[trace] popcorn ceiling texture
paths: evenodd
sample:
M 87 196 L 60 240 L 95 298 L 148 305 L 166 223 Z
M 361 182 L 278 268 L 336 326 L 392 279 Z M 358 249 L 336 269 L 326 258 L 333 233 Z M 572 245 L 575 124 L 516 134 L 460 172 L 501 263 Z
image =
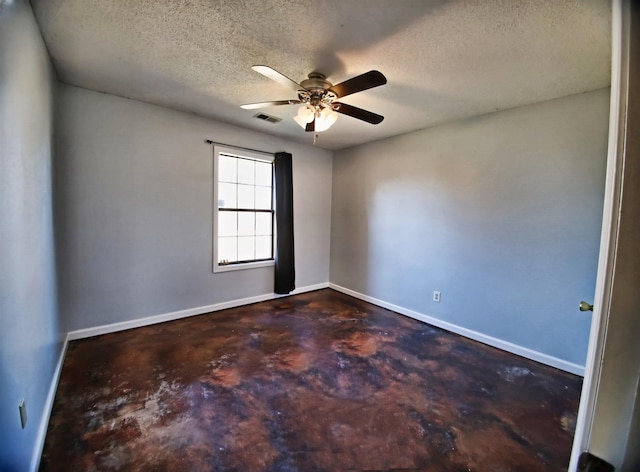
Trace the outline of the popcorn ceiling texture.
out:
M 459 119 L 606 87 L 610 80 L 610 2 L 606 0 L 464 0 L 452 1 L 324 0 L 318 3 L 299 0 L 135 0 L 32 0 L 33 6 L 60 80 L 68 84 L 174 108 L 301 141 L 311 140 L 292 120 L 296 106 L 266 108 L 265 112 L 285 119 L 276 125 L 251 118 L 254 112 L 239 109 L 241 103 L 293 98 L 292 92 L 249 69 L 254 64 L 267 64 L 300 83 L 314 69 L 324 73 L 335 84 L 372 69 L 378 69 L 388 77 L 388 85 L 350 96 L 343 101 L 385 115 L 385 121 L 376 127 L 343 115 L 318 143 L 328 149 L 338 149 Z

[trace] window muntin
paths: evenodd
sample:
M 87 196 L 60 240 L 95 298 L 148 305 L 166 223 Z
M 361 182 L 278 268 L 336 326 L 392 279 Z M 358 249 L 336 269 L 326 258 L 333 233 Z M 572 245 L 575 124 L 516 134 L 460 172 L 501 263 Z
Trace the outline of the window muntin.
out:
M 273 264 L 274 242 L 273 177 L 273 157 L 250 152 L 216 146 L 214 152 L 214 272 L 263 266 Z

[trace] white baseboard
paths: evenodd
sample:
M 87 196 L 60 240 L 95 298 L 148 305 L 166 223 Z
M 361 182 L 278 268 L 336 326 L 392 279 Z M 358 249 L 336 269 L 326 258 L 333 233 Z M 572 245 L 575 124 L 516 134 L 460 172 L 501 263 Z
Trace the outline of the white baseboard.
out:
M 403 307 L 386 302 L 341 286 L 336 284 L 330 283 L 329 288 L 393 311 L 409 317 L 429 324 L 497 348 L 541 363 L 580 376 L 584 376 L 585 367 L 536 351 L 456 325 Z
M 280 295 L 271 293 L 204 306 L 193 308 L 121 322 L 72 331 L 68 333 L 68 341 L 76 340 L 141 327 L 207 313 L 279 298 L 302 293 L 321 289 L 329 287 L 329 282 L 297 288 L 289 294 L 285 295 Z
M 73 331 L 68 333 L 66 342 L 155 324 L 207 313 L 236 307 L 326 288 L 330 288 L 354 297 L 412 318 L 446 330 L 500 349 L 579 376 L 584 376 L 585 367 L 521 346 L 426 315 L 355 291 L 339 285 L 327 282 L 319 284 L 302 287 L 295 290 L 288 295 L 279 295 L 271 293 L 173 312 L 122 322 Z
M 29 471 L 36 472 L 39 468 L 49 422 L 57 389 L 69 341 L 68 333 L 64 340 L 52 378 L 50 386 L 45 403 L 37 434 L 35 445 Z

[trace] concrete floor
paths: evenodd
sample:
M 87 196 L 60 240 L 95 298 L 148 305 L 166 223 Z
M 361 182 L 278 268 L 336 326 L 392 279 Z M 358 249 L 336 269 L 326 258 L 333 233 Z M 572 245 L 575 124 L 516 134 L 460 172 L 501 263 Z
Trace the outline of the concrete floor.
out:
M 565 471 L 568 464 L 581 385 L 581 378 L 472 341 L 328 289 L 70 343 L 67 353 L 44 448 L 41 471 L 341 471 L 346 470 L 463 471 Z

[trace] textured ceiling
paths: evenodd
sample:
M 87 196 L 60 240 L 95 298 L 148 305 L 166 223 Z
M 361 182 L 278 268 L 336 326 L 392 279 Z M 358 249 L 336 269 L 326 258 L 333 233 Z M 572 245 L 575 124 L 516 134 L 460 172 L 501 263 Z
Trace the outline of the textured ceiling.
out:
M 178 109 L 298 141 L 312 143 L 311 133 L 305 133 L 293 120 L 297 106 L 270 107 L 261 111 L 284 119 L 277 125 L 251 118 L 257 111 L 239 109 L 242 103 L 294 98 L 295 93 L 251 70 L 251 64 L 267 64 L 299 83 L 313 70 L 325 73 L 334 84 L 373 69 L 381 70 L 389 84 L 345 97 L 345 102 L 386 116 L 381 125 L 371 125 L 341 114 L 333 128 L 319 135 L 318 146 L 335 150 L 459 119 L 605 87 L 610 83 L 610 27 L 611 9 L 609 0 L 327 0 L 315 1 L 291 0 L 31 0 L 60 80 L 72 85 Z

